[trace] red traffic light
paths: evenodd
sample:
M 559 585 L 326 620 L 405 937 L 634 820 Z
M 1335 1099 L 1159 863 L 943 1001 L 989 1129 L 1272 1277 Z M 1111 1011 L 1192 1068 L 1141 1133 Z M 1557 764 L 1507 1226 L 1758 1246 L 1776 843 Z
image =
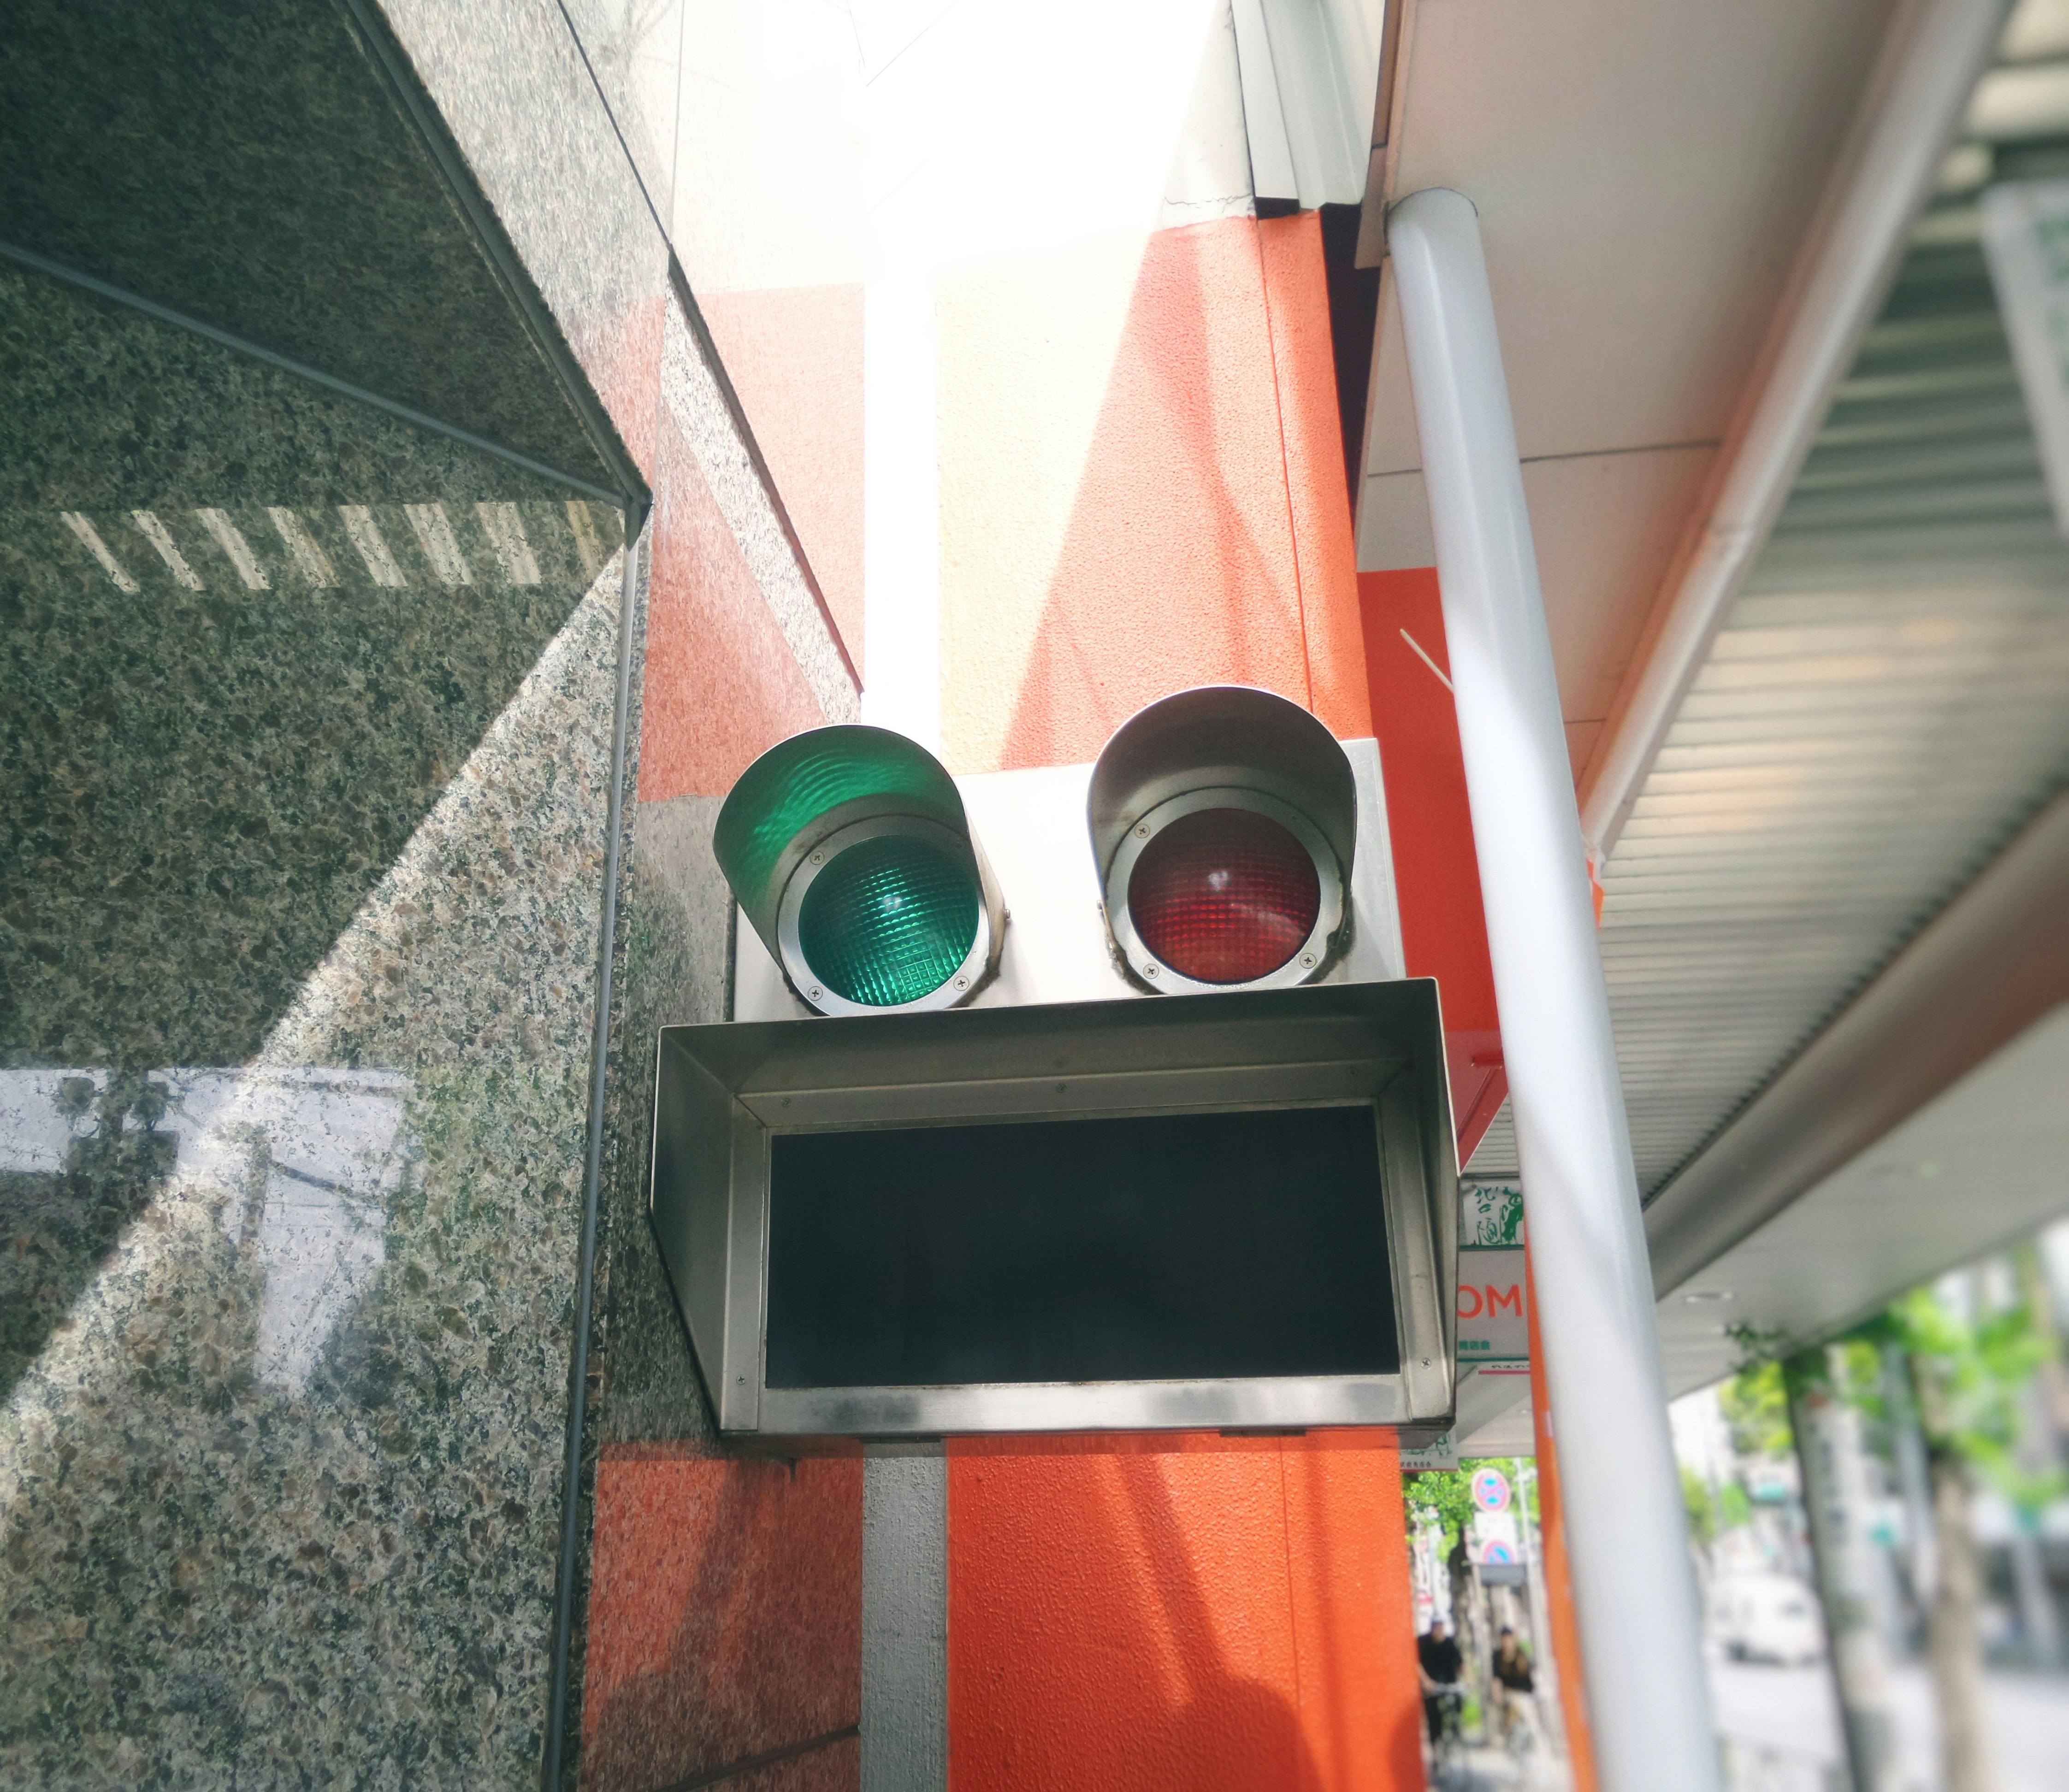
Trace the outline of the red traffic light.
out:
M 1248 808 L 1217 806 L 1179 817 L 1153 835 L 1137 857 L 1128 883 L 1128 909 L 1144 943 L 1157 960 L 1194 981 L 1219 985 L 1245 984 L 1269 975 L 1294 959 L 1312 934 L 1320 909 L 1321 887 L 1313 856 L 1289 829 L 1270 817 Z
M 1150 705 L 1118 729 L 1093 768 L 1087 816 L 1110 933 L 1120 961 L 1142 988 L 1165 992 L 1287 987 L 1320 976 L 1345 942 L 1349 874 L 1357 841 L 1357 784 L 1348 757 L 1325 727 L 1299 706 L 1267 691 L 1217 686 L 1181 692 Z

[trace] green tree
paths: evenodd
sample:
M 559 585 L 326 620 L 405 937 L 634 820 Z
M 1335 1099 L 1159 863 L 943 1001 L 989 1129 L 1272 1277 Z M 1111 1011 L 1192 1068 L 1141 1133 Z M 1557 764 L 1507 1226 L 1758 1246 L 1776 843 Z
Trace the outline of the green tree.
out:
M 1720 1396 L 1720 1407 L 1731 1430 L 1734 1447 L 1741 1456 L 1786 1457 L 1794 1449 L 1794 1436 L 1789 1421 L 1787 1394 L 1781 1361 L 1776 1356 L 1746 1367 L 1726 1384 Z
M 1928 1287 L 1912 1290 L 1855 1336 L 1864 1346 L 1893 1339 L 1912 1363 L 1918 1384 L 1919 1415 L 1928 1447 L 1955 1454 L 2026 1517 L 2034 1517 L 2069 1490 L 2069 1479 L 2058 1464 L 2035 1468 L 2022 1451 L 2029 1391 L 2055 1350 L 2052 1339 L 2023 1298 L 2000 1310 L 1972 1318 L 1957 1311 Z
M 1432 1528 L 1442 1529 L 1446 1554 L 1459 1546 L 1475 1509 L 1470 1486 L 1474 1473 L 1483 1465 L 1502 1469 L 1531 1525 L 1540 1523 L 1535 1476 L 1525 1485 L 1518 1458 L 1464 1460 L 1458 1470 L 1414 1472 L 1404 1476 L 1404 1492 L 1410 1533 Z
M 1447 1558 L 1459 1546 L 1474 1509 L 1470 1492 L 1470 1472 L 1463 1468 L 1457 1471 L 1427 1471 L 1404 1476 L 1405 1497 L 1410 1535 L 1434 1529 L 1443 1533 L 1443 1552 Z
M 1684 1501 L 1692 1535 L 1700 1546 L 1709 1549 L 1723 1533 L 1748 1524 L 1751 1516 L 1751 1503 L 1743 1487 L 1734 1479 L 1717 1488 L 1684 1463 L 1680 1470 Z

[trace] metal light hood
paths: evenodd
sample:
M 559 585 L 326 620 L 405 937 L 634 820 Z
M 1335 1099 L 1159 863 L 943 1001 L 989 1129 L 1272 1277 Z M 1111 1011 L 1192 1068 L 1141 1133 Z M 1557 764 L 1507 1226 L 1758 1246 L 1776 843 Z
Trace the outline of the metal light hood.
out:
M 1104 1001 L 903 1016 L 731 1023 L 663 1028 L 658 1050 L 651 1220 L 721 1431 L 736 1439 L 818 1440 L 986 1432 L 1390 1424 L 1415 1436 L 1445 1429 L 1452 1412 L 1458 1199 L 1456 1158 L 1435 985 L 1426 979 L 1128 1001 Z M 1381 1212 L 1399 1335 L 1398 1373 L 1218 1379 L 772 1388 L 768 1379 L 772 1142 L 788 1134 L 1101 1118 L 1229 1114 L 1369 1104 L 1378 1132 Z

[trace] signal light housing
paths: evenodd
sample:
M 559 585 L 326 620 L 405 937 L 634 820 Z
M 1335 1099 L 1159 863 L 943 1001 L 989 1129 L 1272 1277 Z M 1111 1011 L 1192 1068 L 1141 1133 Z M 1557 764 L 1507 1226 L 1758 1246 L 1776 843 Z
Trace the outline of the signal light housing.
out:
M 824 1023 L 798 1018 L 663 1028 L 658 1042 L 651 1219 L 720 1433 L 792 1451 L 836 1440 L 992 1433 L 1392 1424 L 1411 1443 L 1448 1430 L 1454 1408 L 1459 1203 L 1454 1134 L 1435 985 L 1403 979 L 1163 1001 L 1103 1000 Z
M 1312 981 L 1347 942 L 1348 894 L 1357 835 L 1356 780 L 1349 759 L 1327 727 L 1302 707 L 1267 691 L 1235 686 L 1187 690 L 1145 707 L 1116 731 L 1092 772 L 1087 816 L 1112 943 L 1131 979 L 1141 988 L 1167 993 L 1279 988 Z
M 841 724 L 796 735 L 765 752 L 742 774 L 721 808 L 713 833 L 713 852 L 741 910 L 802 1000 L 823 1015 L 924 1012 L 966 1002 L 995 966 L 1004 934 L 1003 904 L 952 779 L 930 753 L 905 737 L 875 727 Z

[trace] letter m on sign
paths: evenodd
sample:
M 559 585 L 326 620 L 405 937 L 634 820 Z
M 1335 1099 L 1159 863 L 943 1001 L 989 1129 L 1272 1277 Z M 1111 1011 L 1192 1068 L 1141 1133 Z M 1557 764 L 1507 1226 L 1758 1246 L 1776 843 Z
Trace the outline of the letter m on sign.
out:
M 1467 1248 L 1460 1251 L 1458 1312 L 1459 1357 L 1481 1362 L 1524 1362 L 1528 1358 L 1524 1252 L 1518 1248 Z

